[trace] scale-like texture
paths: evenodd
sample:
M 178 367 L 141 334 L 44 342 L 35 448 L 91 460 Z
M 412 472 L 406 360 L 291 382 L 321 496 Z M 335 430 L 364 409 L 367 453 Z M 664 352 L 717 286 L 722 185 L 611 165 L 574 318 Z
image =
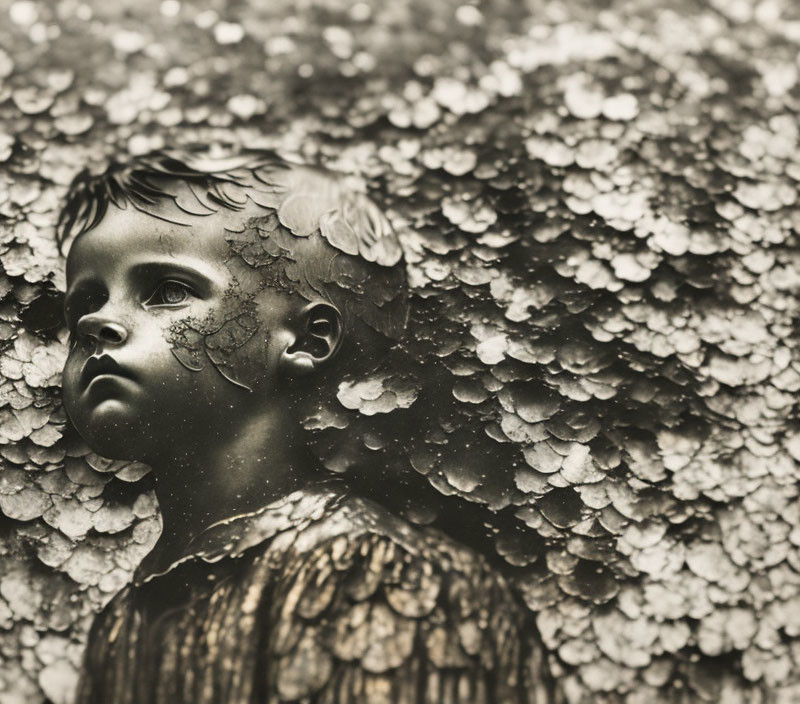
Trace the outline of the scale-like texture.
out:
M 59 311 L 64 263 L 54 243 L 58 204 L 79 168 L 102 169 L 113 156 L 200 142 L 225 148 L 263 147 L 361 177 L 402 238 L 412 290 L 411 343 L 383 372 L 347 380 L 305 423 L 334 471 L 387 468 L 364 484 L 373 494 L 422 481 L 431 500 L 417 499 L 409 514 L 419 522 L 440 521 L 463 504 L 485 512 L 490 534 L 473 531 L 489 557 L 505 564 L 532 610 L 570 702 L 793 702 L 800 699 L 800 510 L 795 467 L 800 455 L 798 330 L 798 132 L 800 13 L 794 0 L 563 0 L 467 4 L 446 0 L 260 2 L 0 1 L 0 212 L 3 216 L 0 244 L 0 456 L 0 703 L 70 702 L 90 615 L 122 588 L 158 534 L 157 508 L 142 467 L 94 458 L 65 427 L 58 386 L 65 349 Z
M 428 702 L 486 704 L 559 704 L 541 671 L 542 649 L 525 607 L 514 597 L 508 584 L 480 557 L 430 529 L 414 529 L 375 504 L 332 488 L 296 492 L 255 513 L 212 527 L 199 537 L 196 555 L 178 561 L 169 571 L 119 593 L 91 628 L 87 672 L 78 691 L 81 704 L 219 704 L 423 704 Z

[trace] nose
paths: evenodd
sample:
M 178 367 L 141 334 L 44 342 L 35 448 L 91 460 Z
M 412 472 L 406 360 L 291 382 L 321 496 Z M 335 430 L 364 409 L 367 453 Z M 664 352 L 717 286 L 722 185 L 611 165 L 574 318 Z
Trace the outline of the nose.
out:
M 92 340 L 95 344 L 102 343 L 113 345 L 118 345 L 124 343 L 128 337 L 128 330 L 124 325 L 115 320 L 97 313 L 93 313 L 82 316 L 77 324 L 77 334 L 81 339 Z

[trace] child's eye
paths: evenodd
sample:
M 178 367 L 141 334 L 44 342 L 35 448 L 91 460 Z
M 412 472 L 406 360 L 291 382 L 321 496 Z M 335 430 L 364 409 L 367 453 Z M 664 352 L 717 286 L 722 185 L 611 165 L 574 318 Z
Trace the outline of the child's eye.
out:
M 194 295 L 192 290 L 188 286 L 178 281 L 172 280 L 168 280 L 160 283 L 149 299 L 144 304 L 148 306 L 166 306 L 179 305 L 186 302 L 190 297 Z

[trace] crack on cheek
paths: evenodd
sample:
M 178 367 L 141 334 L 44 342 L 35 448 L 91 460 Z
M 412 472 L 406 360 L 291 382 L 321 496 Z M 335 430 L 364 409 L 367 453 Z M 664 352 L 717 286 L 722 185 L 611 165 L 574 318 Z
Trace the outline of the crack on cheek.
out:
M 255 304 L 252 298 L 243 297 L 235 291 L 229 290 L 225 295 L 226 303 L 225 312 L 221 314 L 215 311 L 204 318 L 188 317 L 171 324 L 167 331 L 167 339 L 171 346 L 172 353 L 181 365 L 189 371 L 198 372 L 206 368 L 209 363 L 229 382 L 242 388 L 252 391 L 249 386 L 236 378 L 234 367 L 234 354 L 259 332 L 260 324 Z

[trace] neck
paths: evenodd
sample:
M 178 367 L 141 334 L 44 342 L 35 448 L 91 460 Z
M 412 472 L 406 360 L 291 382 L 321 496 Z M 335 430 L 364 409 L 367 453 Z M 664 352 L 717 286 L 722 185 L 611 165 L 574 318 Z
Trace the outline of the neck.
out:
M 286 421 L 276 413 L 269 417 L 259 417 L 238 425 L 226 439 L 211 432 L 209 439 L 200 438 L 193 447 L 180 453 L 160 452 L 157 460 L 151 463 L 156 483 L 155 491 L 161 508 L 163 528 L 157 547 L 157 569 L 162 569 L 180 557 L 191 540 L 209 526 L 221 520 L 254 511 L 304 486 L 312 480 L 316 471 L 315 464 Z

